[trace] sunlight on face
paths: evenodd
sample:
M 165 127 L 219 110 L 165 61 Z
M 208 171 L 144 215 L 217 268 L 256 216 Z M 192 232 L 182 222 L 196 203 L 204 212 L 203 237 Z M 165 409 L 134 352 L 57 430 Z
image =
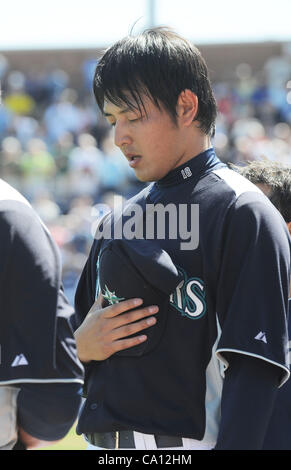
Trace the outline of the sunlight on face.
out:
M 128 160 L 130 166 L 133 168 L 138 179 L 144 182 L 159 180 L 175 167 L 179 165 L 184 153 L 183 144 L 184 146 L 183 135 L 179 127 L 175 125 L 171 117 L 163 108 L 159 109 L 148 97 L 142 96 L 143 100 L 145 111 L 131 110 L 127 107 L 119 107 L 109 102 L 105 102 L 104 109 L 104 113 L 109 123 L 114 127 L 115 143 L 122 151 L 125 156 Z

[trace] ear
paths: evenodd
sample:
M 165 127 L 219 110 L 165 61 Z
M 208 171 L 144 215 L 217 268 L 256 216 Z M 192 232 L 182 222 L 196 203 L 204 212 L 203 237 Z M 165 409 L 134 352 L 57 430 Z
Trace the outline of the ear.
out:
M 186 90 L 182 91 L 179 96 L 177 102 L 176 110 L 179 122 L 185 127 L 189 127 L 195 119 L 198 112 L 198 99 L 196 94 L 187 88 Z
M 291 222 L 288 222 L 287 225 L 289 231 L 290 237 L 291 235 Z

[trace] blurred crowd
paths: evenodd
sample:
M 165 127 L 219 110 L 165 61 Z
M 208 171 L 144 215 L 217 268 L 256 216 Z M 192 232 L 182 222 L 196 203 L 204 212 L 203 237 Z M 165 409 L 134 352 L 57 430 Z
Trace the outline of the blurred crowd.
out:
M 112 130 L 98 111 L 91 90 L 93 67 L 84 66 L 84 82 L 77 91 L 70 86 L 70 78 L 64 70 L 53 70 L 49 73 L 32 73 L 28 76 L 21 71 L 11 70 L 8 62 L 4 55 L 0 53 L 0 75 L 2 94 L 2 104 L 0 108 L 0 177 L 16 188 L 29 200 L 51 232 L 60 249 L 63 261 L 63 276 L 65 288 L 68 297 L 72 302 L 77 279 L 85 262 L 93 239 L 93 228 L 104 207 L 113 207 L 115 194 L 126 200 L 141 189 L 143 185 L 139 183 L 124 157 L 115 145 Z
M 259 72 L 253 73 L 251 66 L 245 62 L 236 66 L 233 72 L 233 79 L 228 82 L 214 84 L 215 95 L 218 103 L 219 113 L 217 121 L 216 135 L 214 141 L 217 152 L 224 161 L 236 163 L 243 163 L 250 160 L 265 158 L 282 162 L 287 165 L 291 165 L 291 44 L 287 44 L 282 55 L 277 57 L 270 57 Z
M 28 75 L 18 70 L 12 70 L 4 54 L 0 54 L 0 77 L 2 92 L 2 105 L 0 109 L 0 176 L 23 193 L 37 211 L 50 230 L 60 249 L 63 260 L 63 278 L 67 295 L 72 302 L 76 283 L 92 242 L 94 222 L 99 213 L 100 204 L 112 205 L 116 193 L 125 200 L 144 187 L 136 179 L 126 160 L 115 146 L 111 129 L 97 109 L 91 89 L 93 73 L 96 62 L 92 61 L 82 64 L 84 80 L 77 89 L 71 85 L 70 77 L 64 70 L 54 69 L 49 72 L 32 71 Z M 291 164 L 291 50 L 287 48 L 281 56 L 270 58 L 259 73 L 254 73 L 250 65 L 243 63 L 234 68 L 232 79 L 227 82 L 217 82 L 213 84 L 219 111 L 216 132 L 213 142 L 219 156 L 224 162 L 243 163 L 249 160 L 265 158 Z

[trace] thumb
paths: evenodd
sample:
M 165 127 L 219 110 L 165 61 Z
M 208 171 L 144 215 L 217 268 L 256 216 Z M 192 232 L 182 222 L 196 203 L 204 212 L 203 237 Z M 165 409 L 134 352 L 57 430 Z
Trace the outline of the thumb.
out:
M 88 314 L 91 313 L 91 315 L 94 311 L 94 313 L 103 309 L 104 307 L 105 300 L 104 299 L 101 290 L 97 298 L 94 303 L 91 307 L 88 313 Z

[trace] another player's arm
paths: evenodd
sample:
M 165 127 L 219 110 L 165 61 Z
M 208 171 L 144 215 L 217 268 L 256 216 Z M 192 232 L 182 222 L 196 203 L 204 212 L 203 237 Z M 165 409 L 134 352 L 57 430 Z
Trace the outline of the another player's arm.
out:
M 147 336 L 143 334 L 130 338 L 126 338 L 155 324 L 157 320 L 153 315 L 158 312 L 158 306 L 152 306 L 144 308 L 139 308 L 142 304 L 142 299 L 134 299 L 126 300 L 108 307 L 102 309 L 100 303 L 100 299 L 97 299 L 83 322 L 75 332 L 78 355 L 81 361 L 85 363 L 93 360 L 98 361 L 105 360 L 118 351 L 130 348 L 139 344 L 147 340 Z
M 228 358 L 231 365 L 226 371 L 222 394 L 221 411 L 221 417 L 218 436 L 215 450 L 258 450 L 262 449 L 263 444 L 268 425 L 272 412 L 278 389 L 279 378 L 279 372 L 275 366 L 258 358 L 254 357 L 230 353 Z
M 217 312 L 220 317 L 221 331 L 218 347 L 219 356 L 229 366 L 226 370 L 222 394 L 220 423 L 216 449 L 226 450 L 258 450 L 262 448 L 265 436 L 278 388 L 288 377 L 285 353 L 286 347 L 284 338 L 287 338 L 286 315 L 290 282 L 290 249 L 288 233 L 280 216 L 260 194 L 254 196 L 251 192 L 241 195 L 229 212 L 227 223 L 227 229 L 217 297 Z M 261 331 L 262 325 L 267 333 L 267 341 L 259 341 L 256 337 L 257 332 Z

